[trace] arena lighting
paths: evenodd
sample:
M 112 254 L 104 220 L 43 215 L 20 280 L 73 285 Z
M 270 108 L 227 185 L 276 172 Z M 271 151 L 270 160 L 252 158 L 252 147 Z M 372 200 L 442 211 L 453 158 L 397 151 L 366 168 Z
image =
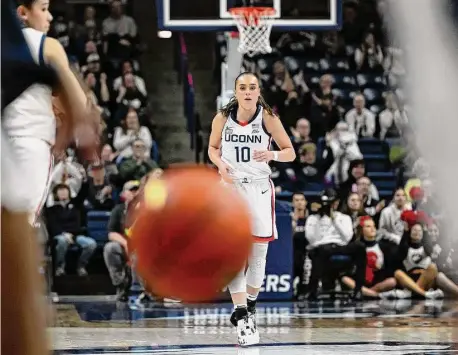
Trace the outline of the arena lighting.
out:
M 158 31 L 158 37 L 164 39 L 170 39 L 172 37 L 172 33 L 171 31 L 167 31 L 161 30 L 163 31 Z

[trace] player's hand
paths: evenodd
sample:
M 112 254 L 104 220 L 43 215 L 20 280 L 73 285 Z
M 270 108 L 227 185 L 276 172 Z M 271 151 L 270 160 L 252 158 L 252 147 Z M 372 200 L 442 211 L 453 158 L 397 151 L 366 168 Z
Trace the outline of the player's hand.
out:
M 259 151 L 260 150 L 255 150 L 253 154 L 253 159 L 258 162 L 268 162 L 274 158 L 274 153 L 271 151 L 267 150 L 263 150 Z
M 229 165 L 223 162 L 221 162 L 218 167 L 219 171 L 220 174 L 224 182 L 229 183 L 233 183 L 233 180 L 230 174 L 231 174 L 231 170 L 232 170 Z

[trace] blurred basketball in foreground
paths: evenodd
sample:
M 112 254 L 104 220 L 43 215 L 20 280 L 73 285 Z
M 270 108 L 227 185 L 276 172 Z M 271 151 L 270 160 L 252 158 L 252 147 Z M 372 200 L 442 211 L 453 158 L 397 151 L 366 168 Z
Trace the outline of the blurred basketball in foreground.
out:
M 131 229 L 132 247 L 137 259 L 137 270 L 153 293 L 160 296 L 176 298 L 189 302 L 210 301 L 217 293 L 229 283 L 244 266 L 251 250 L 252 242 L 249 213 L 243 201 L 235 191 L 221 184 L 219 175 L 210 169 L 200 167 L 173 168 L 165 173 L 163 180 L 150 179 L 145 186 L 142 206 L 136 212 L 136 219 Z

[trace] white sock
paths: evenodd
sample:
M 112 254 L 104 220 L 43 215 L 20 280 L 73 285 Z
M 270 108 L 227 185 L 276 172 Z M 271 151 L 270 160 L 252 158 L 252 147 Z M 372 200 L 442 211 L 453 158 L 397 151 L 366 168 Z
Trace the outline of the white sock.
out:
M 247 294 L 247 300 L 251 301 L 255 301 L 257 300 L 257 296 L 254 296 L 250 294 Z

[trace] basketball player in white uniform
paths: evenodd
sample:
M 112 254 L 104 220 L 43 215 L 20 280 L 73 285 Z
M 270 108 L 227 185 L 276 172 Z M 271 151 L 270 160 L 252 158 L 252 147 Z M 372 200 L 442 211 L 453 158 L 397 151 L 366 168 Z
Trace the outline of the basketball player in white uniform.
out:
M 246 199 L 252 218 L 252 233 L 255 238 L 252 253 L 249 258 L 247 271 L 243 270 L 238 275 L 228 286 L 235 308 L 231 321 L 237 328 L 238 338 L 240 345 L 250 345 L 259 343 L 259 335 L 255 323 L 255 306 L 257 297 L 264 280 L 268 242 L 274 240 L 277 236 L 275 221 L 275 191 L 270 176 L 271 172 L 268 162 L 272 160 L 283 162 L 289 162 L 295 160 L 295 154 L 291 141 L 278 117 L 274 115 L 271 109 L 265 102 L 260 93 L 260 87 L 257 77 L 251 73 L 242 73 L 237 78 L 235 84 L 235 96 L 215 117 L 213 121 L 209 144 L 209 156 L 211 160 L 218 168 L 224 182 L 233 186 Z M 271 151 L 270 146 L 273 138 L 281 150 L 277 151 Z
M 58 42 L 53 39 L 45 39 L 44 58 L 53 68 L 40 67 L 34 59 L 33 49 L 29 38 L 27 43 L 19 25 L 18 16 L 30 27 L 46 32 L 49 27 L 49 14 L 46 3 L 37 1 L 22 2 L 25 8 L 13 9 L 9 1 L 2 1 L 1 5 L 2 51 L 1 55 L 2 71 L 2 85 L 1 168 L 2 179 L 1 204 L 2 292 L 2 318 L 9 326 L 2 328 L 2 350 L 9 355 L 44 355 L 49 353 L 46 331 L 46 312 L 43 278 L 38 272 L 40 263 L 38 259 L 40 253 L 37 238 L 32 228 L 27 222 L 31 204 L 31 193 L 36 185 L 41 189 L 35 182 L 36 169 L 42 169 L 38 162 L 32 161 L 33 167 L 23 164 L 25 150 L 34 157 L 35 151 L 27 145 L 22 149 L 18 149 L 10 143 L 16 137 L 11 115 L 18 111 L 24 112 L 25 118 L 24 124 L 31 124 L 30 115 L 50 111 L 39 110 L 45 106 L 49 108 L 45 93 L 34 84 L 53 86 L 56 76 L 60 85 L 59 94 L 63 95 L 65 109 L 71 116 L 72 128 L 90 118 L 96 118 L 87 109 L 79 82 L 70 70 L 65 52 Z M 30 113 L 24 104 L 18 109 L 10 109 L 28 89 L 36 95 L 31 98 Z M 36 132 L 27 132 L 27 137 L 34 138 Z M 14 116 L 18 121 L 23 120 L 23 116 Z M 43 131 L 37 129 L 37 136 Z M 50 135 L 40 135 L 42 139 Z M 44 160 L 45 170 L 48 162 Z
M 24 90 L 21 95 L 12 102 L 5 108 L 2 123 L 3 133 L 9 138 L 7 141 L 14 156 L 15 169 L 9 169 L 4 163 L 3 180 L 4 186 L 13 186 L 18 174 L 13 174 L 12 171 L 21 171 L 21 175 L 27 179 L 26 183 L 20 185 L 15 188 L 2 189 L 2 200 L 8 201 L 17 198 L 18 190 L 22 197 L 21 201 L 27 205 L 23 207 L 30 212 L 30 223 L 35 224 L 47 196 L 53 162 L 51 149 L 56 139 L 56 119 L 53 111 L 52 98 L 53 88 L 49 85 L 34 83 Z M 49 0 L 21 0 L 16 12 L 25 27 L 22 30 L 33 59 L 37 64 L 50 66 L 56 72 L 59 94 L 72 110 L 73 118 L 82 117 L 81 113 L 87 105 L 86 95 L 75 75 L 70 68 L 67 56 L 61 44 L 56 40 L 46 36 L 52 20 L 52 16 L 49 11 Z M 71 122 L 75 127 L 77 123 Z

